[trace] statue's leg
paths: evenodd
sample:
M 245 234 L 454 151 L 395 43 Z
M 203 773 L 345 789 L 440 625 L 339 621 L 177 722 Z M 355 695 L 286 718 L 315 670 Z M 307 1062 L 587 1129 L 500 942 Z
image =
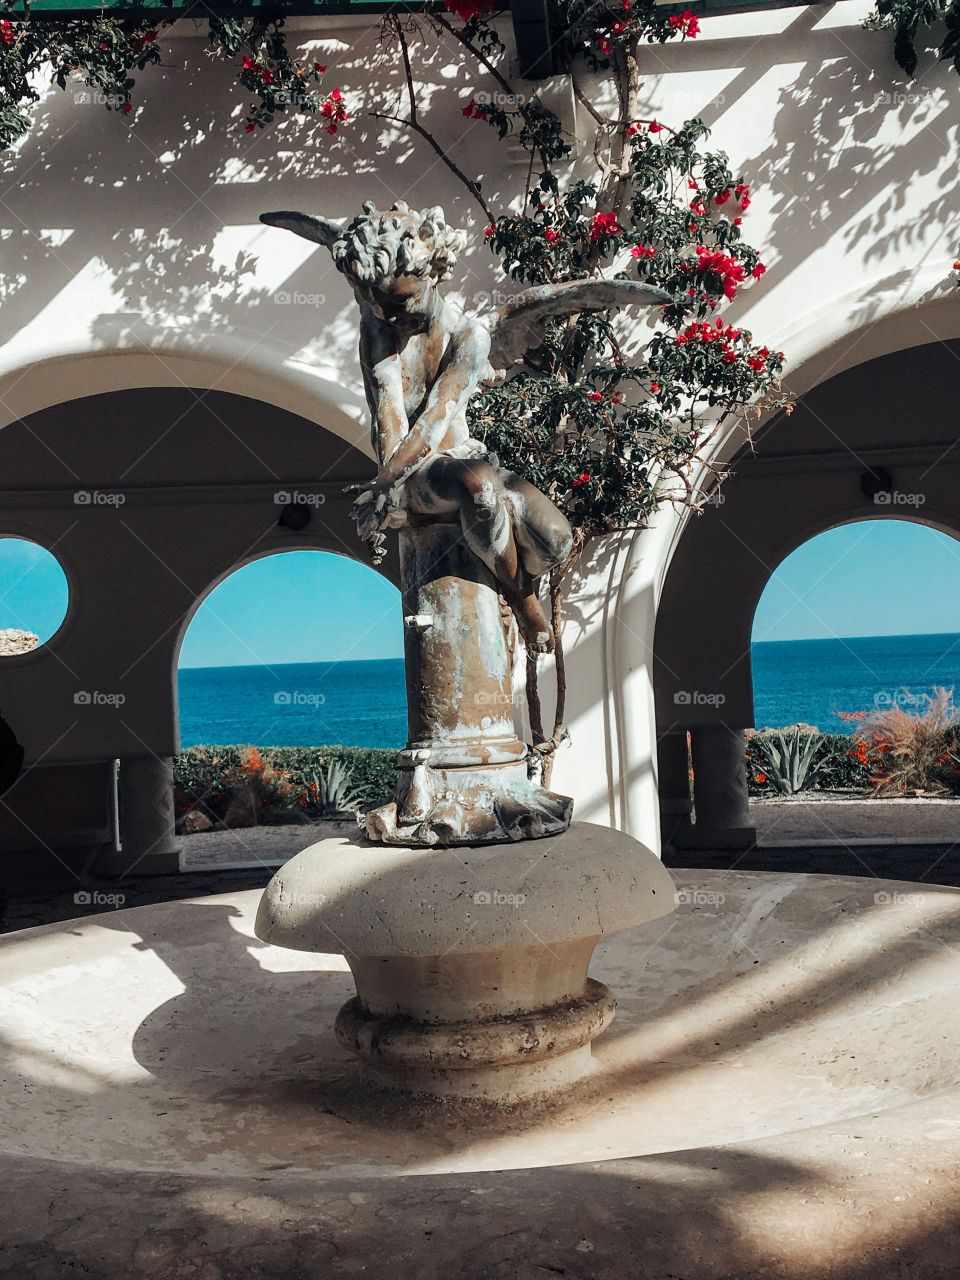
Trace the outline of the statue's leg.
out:
M 549 625 L 540 605 L 530 573 L 526 570 L 514 524 L 521 509 L 508 493 L 500 472 L 490 462 L 477 458 L 453 458 L 440 455 L 408 480 L 408 508 L 428 514 L 458 514 L 467 544 L 473 552 L 491 571 L 515 614 L 525 644 L 532 652 L 549 652 L 553 645 Z M 536 556 L 537 539 L 531 535 L 531 559 Z M 552 511 L 557 511 L 547 499 L 542 499 Z
M 563 562 L 569 553 L 573 543 L 573 531 L 567 519 L 549 498 L 528 481 L 511 472 L 504 471 L 502 477 L 508 500 L 514 509 L 514 534 L 519 549 L 522 568 L 530 578 L 538 578 Z

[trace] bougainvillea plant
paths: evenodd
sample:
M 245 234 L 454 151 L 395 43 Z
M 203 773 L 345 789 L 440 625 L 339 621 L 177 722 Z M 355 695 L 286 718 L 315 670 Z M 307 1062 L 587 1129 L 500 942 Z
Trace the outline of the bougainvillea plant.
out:
M 919 60 L 918 38 L 922 39 L 924 48 L 935 51 L 940 59 L 952 61 L 955 71 L 960 72 L 960 3 L 955 0 L 882 0 L 877 0 L 876 8 L 867 20 L 866 27 L 873 30 L 892 30 L 894 34 L 893 50 L 896 61 L 909 77 L 914 77 Z M 935 29 L 943 22 L 942 35 Z
M 724 153 L 706 150 L 707 128 L 696 118 L 675 126 L 643 115 L 641 104 L 642 54 L 646 43 L 696 39 L 700 22 L 690 9 L 672 11 L 647 0 L 550 0 L 558 69 L 570 73 L 574 96 L 594 129 L 592 173 L 571 164 L 571 138 L 528 80 L 519 92 L 503 73 L 508 59 L 489 0 L 444 0 L 445 6 L 420 15 L 387 15 L 382 28 L 384 43 L 399 55 L 405 82 L 399 103 L 372 105 L 371 115 L 421 136 L 482 209 L 486 243 L 515 287 L 600 276 L 639 279 L 659 286 L 670 295 L 651 331 L 611 314 L 572 316 L 549 326 L 546 340 L 513 378 L 476 396 L 469 408 L 471 428 L 509 466 L 546 492 L 570 519 L 576 534 L 573 553 L 545 584 L 551 599 L 559 694 L 550 734 L 544 731 L 535 663 L 528 660 L 527 687 L 535 761 L 542 762 L 546 781 L 564 731 L 565 683 L 561 625 L 564 582 L 591 537 L 643 526 L 666 497 L 698 505 L 717 478 L 708 465 L 708 447 L 716 432 L 782 402 L 779 381 L 784 356 L 723 317 L 723 307 L 764 274 L 764 264 L 741 230 L 752 198 L 746 178 L 732 170 Z M 9 143 L 27 128 L 25 107 L 39 98 L 32 81 L 48 62 L 59 85 L 76 76 L 106 94 L 106 105 L 125 114 L 133 110 L 133 71 L 161 61 L 161 23 L 149 27 L 133 18 L 38 19 L 10 0 L 0 0 L 0 140 Z M 455 41 L 467 55 L 478 85 L 460 105 L 461 112 L 527 152 L 523 181 L 494 209 L 474 177 L 423 121 L 411 51 L 416 44 L 431 58 L 440 38 Z M 321 113 L 331 134 L 349 117 L 341 92 L 319 93 L 324 65 L 297 60 L 288 50 L 282 20 L 222 18 L 210 20 L 211 45 L 237 63 L 237 81 L 255 97 L 243 127 L 252 132 L 285 110 Z M 582 87 L 584 71 L 608 76 L 615 87 L 618 110 L 605 114 Z
M 707 128 L 696 118 L 675 127 L 641 114 L 642 43 L 696 38 L 700 25 L 691 10 L 675 12 L 630 0 L 611 6 L 554 0 L 555 32 L 577 101 L 593 123 L 595 172 L 584 177 L 572 172 L 569 141 L 558 117 L 525 84 L 521 93 L 503 75 L 503 49 L 486 0 L 446 0 L 446 11 L 421 19 L 391 17 L 385 25 L 385 40 L 398 46 L 406 72 L 405 103 L 379 116 L 407 126 L 426 138 L 484 211 L 486 241 L 515 287 L 600 276 L 636 279 L 657 285 L 672 296 L 651 332 L 609 314 L 573 316 L 550 325 L 546 341 L 506 383 L 476 395 L 468 409 L 471 430 L 510 468 L 532 481 L 564 511 L 576 533 L 569 560 L 553 572 L 549 580 L 559 693 L 551 731 L 545 734 L 534 661 L 527 661 L 527 692 L 535 750 L 548 782 L 553 754 L 565 734 L 565 679 L 561 623 L 564 583 L 590 538 L 644 525 L 667 495 L 697 505 L 717 478 L 705 461 L 710 440 L 736 416 L 746 426 L 748 413 L 783 403 L 779 387 L 784 357 L 723 317 L 722 308 L 766 271 L 758 253 L 744 238 L 742 226 L 751 202 L 750 186 L 721 152 L 706 151 Z M 529 155 L 524 187 L 503 210 L 492 209 L 477 180 L 465 173 L 423 125 L 412 68 L 413 42 L 430 43 L 430 28 L 455 38 L 475 60 L 478 75 L 497 91 L 474 90 L 460 111 L 519 144 Z M 584 70 L 605 72 L 614 80 L 619 111 L 606 116 L 580 86 Z
M 0 0 L 0 148 L 9 147 L 30 128 L 29 108 L 40 99 L 45 78 L 63 89 L 85 83 L 106 109 L 128 116 L 135 110 L 135 72 L 162 63 L 162 39 L 170 23 L 133 16 L 101 16 L 70 19 L 31 11 L 29 0 Z M 254 96 L 242 126 L 250 133 L 289 109 L 325 117 L 327 131 L 334 134 L 349 115 L 339 89 L 324 94 L 320 87 L 326 68 L 318 63 L 294 59 L 288 51 L 282 18 L 247 18 L 216 16 L 209 19 L 209 42 L 214 51 L 234 61 L 237 82 Z

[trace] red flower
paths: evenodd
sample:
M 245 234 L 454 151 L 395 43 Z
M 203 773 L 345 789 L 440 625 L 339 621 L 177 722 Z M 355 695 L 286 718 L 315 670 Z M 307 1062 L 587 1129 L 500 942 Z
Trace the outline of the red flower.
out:
M 714 203 L 719 206 L 721 206 L 730 198 L 731 192 L 728 189 L 714 198 Z
M 752 273 L 753 278 L 758 279 L 765 273 L 766 269 L 762 263 L 757 263 L 757 265 L 753 268 Z
M 591 241 L 596 243 L 603 235 L 610 236 L 618 234 L 621 230 L 617 220 L 617 214 L 613 212 L 597 212 L 591 220 Z
M 496 231 L 495 225 L 492 224 L 486 228 L 484 234 L 488 237 L 492 236 Z
M 659 133 L 663 127 L 655 119 L 648 124 L 648 131 L 651 133 Z
M 544 232 L 544 236 L 547 241 L 551 242 L 557 239 L 557 234 L 555 230 L 551 228 L 547 228 Z
M 492 7 L 492 0 L 445 0 L 445 5 L 448 11 L 458 15 L 465 24 L 475 20 L 486 14 Z
M 245 126 L 245 132 L 249 133 L 255 130 L 255 124 L 251 122 L 247 122 Z
M 761 784 L 766 783 L 768 777 L 763 773 L 757 773 L 757 782 Z
M 684 37 L 695 38 L 700 31 L 698 19 L 688 7 L 682 14 L 673 14 L 668 21 L 670 26 L 675 30 L 682 30 Z
M 256 69 L 258 64 L 253 58 L 248 56 L 243 58 L 242 67 L 245 70 L 249 70 Z
M 129 114 L 133 111 L 133 107 L 131 103 L 127 102 L 124 106 L 122 110 L 121 114 L 125 116 Z
M 588 473 L 584 473 L 572 482 L 572 487 L 577 487 L 590 482 L 591 478 Z
M 9 45 L 13 43 L 15 36 L 12 25 L 7 19 L 0 22 L 0 38 L 5 44 Z
M 321 74 L 325 73 L 327 67 L 316 62 L 313 62 L 313 69 L 315 73 Z

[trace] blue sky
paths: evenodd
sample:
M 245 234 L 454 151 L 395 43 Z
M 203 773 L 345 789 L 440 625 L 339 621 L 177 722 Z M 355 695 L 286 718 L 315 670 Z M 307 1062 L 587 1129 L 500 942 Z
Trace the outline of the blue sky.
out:
M 68 602 L 68 585 L 63 571 L 54 556 L 33 542 L 12 538 L 1 538 L 0 543 L 0 629 L 14 628 L 36 633 L 43 642 L 56 631 L 65 616 Z
M 754 621 L 753 641 L 960 632 L 960 541 L 923 526 L 902 521 L 874 520 L 842 526 L 810 540 L 786 558 L 772 575 L 760 599 Z
M 181 650 L 180 667 L 250 665 L 264 660 L 272 665 L 299 662 L 376 659 L 402 657 L 402 623 L 399 591 L 374 569 L 341 556 L 321 552 L 301 551 L 265 557 L 237 571 L 207 596 L 191 622 Z
M 777 568 L 761 597 L 754 623 L 754 641 L 860 636 L 960 632 L 960 543 L 944 534 L 904 521 L 864 521 L 825 533 L 803 545 Z M 189 667 L 401 657 L 402 631 L 399 592 L 371 568 L 343 557 L 306 551 L 266 557 L 238 571 L 207 596 L 191 623 L 182 648 L 180 666 Z M 15 627 L 35 631 L 44 641 L 57 629 L 66 611 L 68 584 L 55 559 L 31 542 L 0 538 L 0 628 Z

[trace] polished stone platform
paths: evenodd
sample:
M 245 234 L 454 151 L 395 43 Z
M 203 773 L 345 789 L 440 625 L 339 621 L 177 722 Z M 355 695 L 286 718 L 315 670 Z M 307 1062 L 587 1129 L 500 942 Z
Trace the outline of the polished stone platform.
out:
M 258 891 L 143 907 L 15 933 L 0 939 L 0 1041 L 3 1045 L 0 1149 L 6 1192 L 0 1212 L 0 1277 L 122 1276 L 195 1277 L 205 1280 L 347 1275 L 494 1278 L 752 1277 L 955 1277 L 960 1213 L 960 892 L 935 886 L 795 874 L 675 871 L 680 901 L 675 914 L 601 940 L 590 972 L 618 994 L 617 1020 L 594 1044 L 593 1076 L 541 1108 L 399 1107 L 394 1099 L 358 1086 L 355 1064 L 332 1036 L 333 1020 L 354 987 L 343 957 L 286 951 L 258 942 L 253 933 Z

